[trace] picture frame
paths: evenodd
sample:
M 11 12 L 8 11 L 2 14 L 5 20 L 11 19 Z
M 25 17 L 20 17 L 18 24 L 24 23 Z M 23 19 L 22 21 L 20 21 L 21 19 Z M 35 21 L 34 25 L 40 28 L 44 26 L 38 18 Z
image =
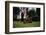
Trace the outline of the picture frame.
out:
M 20 2 L 20 1 L 5 1 L 5 32 L 6 34 L 16 34 L 16 33 L 32 33 L 32 32 L 44 32 L 45 31 L 45 3 L 37 3 L 37 2 Z M 41 11 L 40 14 L 41 16 L 40 16 L 40 23 L 41 25 L 40 25 L 41 27 L 39 28 L 38 27 L 35 28 L 36 27 L 32 28 L 32 27 L 29 27 L 29 28 L 14 28 L 12 27 L 13 26 L 13 18 L 10 18 L 13 17 L 13 14 L 12 13 L 13 13 L 13 10 L 12 9 L 13 9 L 13 7 L 21 7 L 22 6 L 22 7 L 36 7 L 37 8 L 38 7 L 39 8 L 40 7 L 41 8 Z M 11 24 L 9 23 L 12 22 Z M 31 6 L 31 5 L 33 5 Z M 10 16 L 12 16 L 10 17 Z M 12 9 L 11 8 L 12 8 Z M 12 12 L 12 13 L 11 12 Z M 11 25 L 12 25 L 12 26 Z M 11 27 L 12 27 L 12 28 Z

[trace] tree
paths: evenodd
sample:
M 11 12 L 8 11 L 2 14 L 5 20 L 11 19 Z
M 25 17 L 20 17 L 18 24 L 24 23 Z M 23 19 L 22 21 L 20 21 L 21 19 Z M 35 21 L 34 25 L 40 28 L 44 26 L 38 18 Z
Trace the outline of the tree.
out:
M 35 16 L 35 11 L 32 7 L 32 11 L 31 9 L 28 14 L 30 18 L 31 17 Z
M 19 12 L 19 7 L 13 7 L 13 20 L 16 20 L 17 19 L 17 15 L 18 15 L 20 11 Z

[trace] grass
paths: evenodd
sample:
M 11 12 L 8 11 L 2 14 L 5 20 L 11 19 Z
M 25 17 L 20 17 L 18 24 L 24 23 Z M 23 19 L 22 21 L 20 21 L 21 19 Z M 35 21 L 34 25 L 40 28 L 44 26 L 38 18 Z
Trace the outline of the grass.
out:
M 32 21 L 32 23 L 27 23 L 23 24 L 25 23 L 18 21 L 13 21 L 13 28 L 17 28 L 26 27 L 40 27 L 40 21 Z

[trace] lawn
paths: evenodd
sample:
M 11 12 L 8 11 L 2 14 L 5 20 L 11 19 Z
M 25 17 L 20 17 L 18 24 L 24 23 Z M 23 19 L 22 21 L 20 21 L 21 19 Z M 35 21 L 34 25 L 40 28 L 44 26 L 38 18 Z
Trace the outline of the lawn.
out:
M 13 28 L 17 28 L 26 27 L 40 27 L 40 21 L 32 21 L 32 23 L 27 23 L 23 24 L 25 23 L 18 21 L 13 21 Z

